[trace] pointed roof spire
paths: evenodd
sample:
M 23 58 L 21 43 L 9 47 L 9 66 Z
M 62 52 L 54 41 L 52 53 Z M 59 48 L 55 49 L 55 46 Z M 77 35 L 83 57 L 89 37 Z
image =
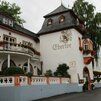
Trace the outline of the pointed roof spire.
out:
M 63 1 L 61 0 L 61 5 L 63 5 Z

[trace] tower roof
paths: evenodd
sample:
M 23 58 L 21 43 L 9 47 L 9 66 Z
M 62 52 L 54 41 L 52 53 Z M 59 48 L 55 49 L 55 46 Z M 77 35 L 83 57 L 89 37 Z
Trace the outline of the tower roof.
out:
M 79 19 L 77 15 L 76 16 L 72 9 L 69 9 L 65 7 L 62 5 L 60 5 L 60 6 L 50 13 L 44 16 L 45 18 L 43 25 L 41 29 L 38 33 L 38 35 L 42 35 L 48 33 L 46 34 L 51 33 L 63 30 L 71 28 L 75 28 L 76 29 L 78 27 L 77 22 L 77 18 L 79 23 L 79 24 L 83 24 L 83 22 Z M 63 17 L 63 22 L 59 21 L 61 20 L 61 17 Z
M 44 16 L 45 18 L 50 16 L 62 13 L 67 12 L 69 9 L 65 7 L 61 4 L 61 6 L 60 6 L 50 13 Z

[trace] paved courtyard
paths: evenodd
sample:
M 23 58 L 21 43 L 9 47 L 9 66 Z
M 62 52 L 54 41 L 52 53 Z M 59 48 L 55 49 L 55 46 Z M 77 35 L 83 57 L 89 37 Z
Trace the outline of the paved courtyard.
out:
M 101 101 L 101 89 L 95 89 L 95 90 L 82 93 L 78 93 L 74 94 L 76 93 L 72 94 L 66 94 L 58 96 L 48 98 L 40 100 L 36 100 L 39 101 Z

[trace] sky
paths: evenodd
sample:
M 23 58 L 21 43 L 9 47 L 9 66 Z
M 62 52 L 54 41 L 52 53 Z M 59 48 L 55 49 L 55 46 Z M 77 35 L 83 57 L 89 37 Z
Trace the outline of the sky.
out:
M 12 3 L 16 3 L 21 9 L 22 15 L 21 13 L 21 18 L 23 18 L 26 22 L 24 25 L 24 27 L 33 32 L 37 33 L 41 28 L 44 20 L 43 16 L 49 13 L 55 9 L 59 6 L 61 5 L 61 1 L 62 1 L 63 5 L 66 7 L 72 8 L 73 4 L 75 1 L 75 0 L 39 0 L 41 1 L 37 0 L 4 0 L 9 2 Z M 85 0 L 93 4 L 96 8 L 96 12 L 101 12 L 101 1 L 99 0 Z

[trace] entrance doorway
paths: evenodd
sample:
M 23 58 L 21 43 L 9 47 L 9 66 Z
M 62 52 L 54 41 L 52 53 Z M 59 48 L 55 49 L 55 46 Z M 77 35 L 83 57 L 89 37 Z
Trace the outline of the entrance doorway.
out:
M 83 70 L 84 83 L 83 89 L 86 90 L 91 90 L 91 81 L 90 83 L 91 79 L 90 81 L 90 75 L 89 71 L 87 67 L 86 66 Z

